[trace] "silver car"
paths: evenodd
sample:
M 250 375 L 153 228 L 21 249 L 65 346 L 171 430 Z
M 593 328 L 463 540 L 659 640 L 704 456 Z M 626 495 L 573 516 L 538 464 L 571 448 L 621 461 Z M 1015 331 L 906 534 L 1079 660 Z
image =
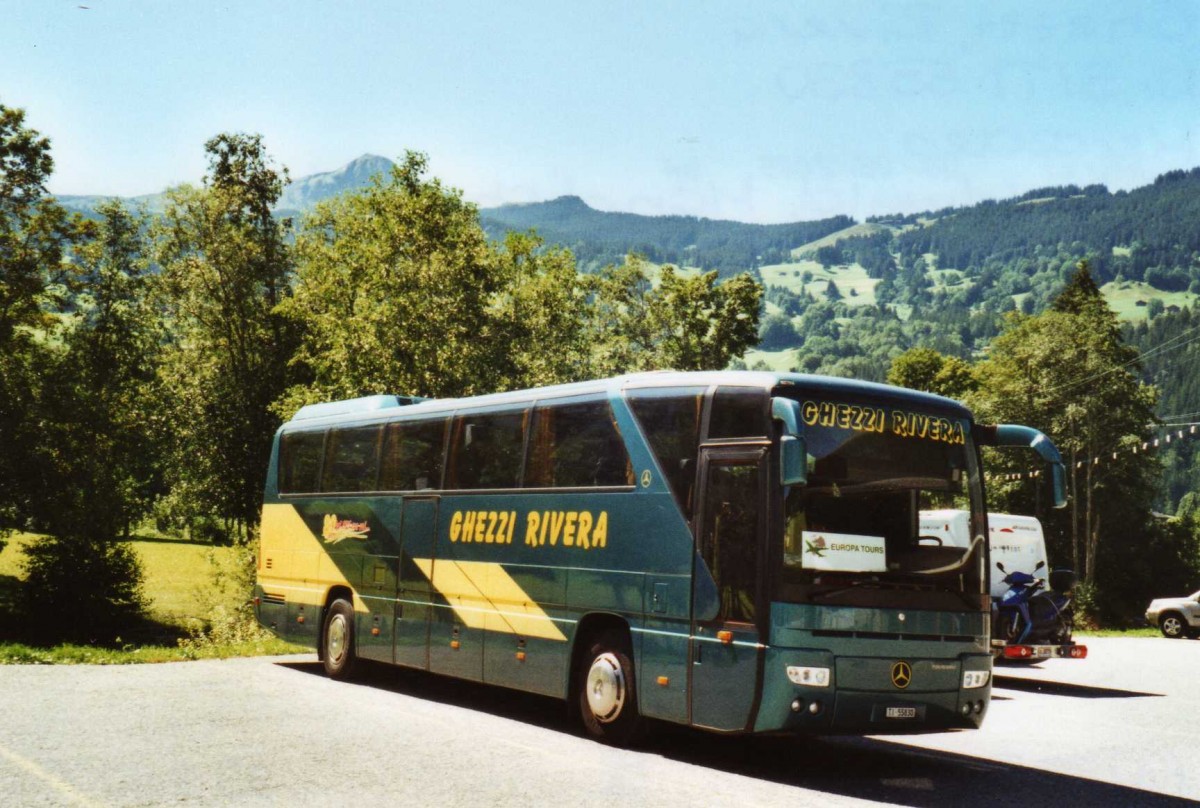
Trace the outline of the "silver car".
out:
M 1165 637 L 1171 638 L 1194 637 L 1200 636 L 1200 590 L 1187 597 L 1156 599 L 1151 602 L 1146 613 L 1146 618 L 1151 624 L 1159 627 Z

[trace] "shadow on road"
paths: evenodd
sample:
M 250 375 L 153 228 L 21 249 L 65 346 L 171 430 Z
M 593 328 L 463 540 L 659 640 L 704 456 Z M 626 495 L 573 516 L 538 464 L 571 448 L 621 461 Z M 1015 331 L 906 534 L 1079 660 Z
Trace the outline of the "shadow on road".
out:
M 718 771 L 832 794 L 909 806 L 943 806 L 949 804 L 1011 807 L 1017 794 L 1069 805 L 1196 806 L 1195 802 L 1143 790 L 989 760 L 904 746 L 903 742 L 854 737 L 806 738 L 714 735 L 674 725 L 657 723 L 639 751 Z M 560 700 L 403 669 L 365 664 L 360 677 L 347 685 L 375 688 L 508 718 L 563 734 L 580 734 Z M 279 662 L 280 666 L 307 674 L 324 676 L 320 662 Z
M 1164 694 L 1141 692 L 1128 690 L 1015 677 L 995 675 L 993 684 L 996 688 L 1093 699 L 1100 698 L 1114 698 L 1163 697 Z

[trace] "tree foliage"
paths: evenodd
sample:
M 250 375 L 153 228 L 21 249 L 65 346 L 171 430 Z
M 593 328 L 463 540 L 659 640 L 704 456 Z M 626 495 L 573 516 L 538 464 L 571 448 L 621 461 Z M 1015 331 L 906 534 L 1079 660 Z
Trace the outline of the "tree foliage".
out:
M 377 177 L 368 188 L 324 202 L 305 222 L 296 243 L 298 267 L 295 293 L 280 309 L 304 334 L 293 361 L 300 381 L 289 390 L 278 411 L 287 415 L 302 403 L 391 391 L 424 396 L 457 396 L 582 378 L 588 370 L 579 313 L 583 294 L 571 254 L 561 249 L 542 251 L 540 241 L 528 235 L 511 235 L 501 247 L 490 244 L 479 224 L 477 209 L 459 193 L 426 176 L 427 157 L 411 151 L 386 179 Z
M 296 343 L 293 329 L 275 309 L 289 294 L 293 263 L 287 243 L 289 224 L 269 215 L 286 179 L 286 171 L 274 168 L 257 135 L 220 135 L 205 144 L 210 166 L 203 188 L 184 186 L 169 191 L 167 208 L 155 225 L 155 257 L 161 268 L 159 291 L 172 333 L 164 358 L 163 377 L 173 432 L 170 459 L 164 466 L 184 514 L 213 513 L 242 528 L 257 522 L 271 437 L 280 420 L 270 407 L 286 387 L 288 360 Z
M 1160 567 L 1144 560 L 1149 547 L 1142 541 L 1151 531 L 1151 509 L 1159 467 L 1153 455 L 1131 451 L 1148 437 L 1157 392 L 1137 380 L 1137 353 L 1122 343 L 1114 316 L 1099 294 L 1085 264 L 1081 264 L 1071 283 L 1049 311 L 1037 316 L 1010 315 L 1005 331 L 993 341 L 987 359 L 978 368 L 981 386 L 975 401 L 980 415 L 994 421 L 1030 424 L 1047 433 L 1062 450 L 1067 466 L 1071 506 L 1064 511 L 1048 513 L 1052 557 L 1072 560 L 1086 582 L 1106 594 L 1105 604 L 1112 612 L 1132 610 L 1159 583 L 1148 577 L 1134 577 L 1129 570 Z M 1033 482 L 1016 485 L 992 485 L 992 507 L 1027 512 L 1035 510 Z M 993 470 L 1029 470 L 1027 458 L 993 458 Z
M 887 378 L 889 384 L 930 392 L 956 399 L 963 399 L 978 388 L 978 381 L 970 365 L 957 357 L 944 355 L 931 348 L 920 346 L 908 351 L 894 359 Z
M 719 284 L 716 271 L 687 277 L 668 266 L 661 268 L 658 286 L 651 283 L 642 259 L 631 255 L 623 266 L 609 267 L 588 279 L 593 295 L 593 374 L 600 376 L 651 369 L 697 370 L 724 368 L 756 343 L 762 286 L 746 273 Z
M 8 531 L 25 523 L 30 505 L 37 497 L 38 468 L 35 455 L 40 441 L 37 408 L 48 333 L 56 324 L 51 312 L 60 306 L 69 274 L 62 258 L 74 230 L 66 212 L 47 194 L 45 185 L 53 168 L 49 140 L 25 124 L 25 111 L 0 105 L 0 549 Z
M 144 218 L 130 214 L 118 201 L 100 206 L 101 220 L 84 228 L 74 252 L 79 286 L 70 315 L 65 318 L 59 345 L 46 359 L 40 408 L 44 418 L 39 446 L 44 485 L 57 495 L 42 499 L 31 509 L 38 525 L 57 534 L 101 543 L 129 533 L 131 527 L 145 515 L 161 490 L 162 392 L 157 371 L 163 326 L 149 299 L 150 278 Z

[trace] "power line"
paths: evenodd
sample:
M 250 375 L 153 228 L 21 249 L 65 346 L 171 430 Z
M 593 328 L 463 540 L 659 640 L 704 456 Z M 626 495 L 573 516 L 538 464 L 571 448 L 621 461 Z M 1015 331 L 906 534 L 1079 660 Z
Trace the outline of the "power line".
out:
M 1174 350 L 1200 340 L 1200 334 L 1183 342 L 1172 345 L 1192 333 L 1200 330 L 1200 324 L 1183 332 L 1158 346 L 1138 355 L 1122 365 L 1098 373 L 1091 376 L 1068 382 L 1050 389 L 1047 393 L 1054 393 L 1076 387 L 1112 374 L 1122 370 L 1147 358 L 1168 350 Z

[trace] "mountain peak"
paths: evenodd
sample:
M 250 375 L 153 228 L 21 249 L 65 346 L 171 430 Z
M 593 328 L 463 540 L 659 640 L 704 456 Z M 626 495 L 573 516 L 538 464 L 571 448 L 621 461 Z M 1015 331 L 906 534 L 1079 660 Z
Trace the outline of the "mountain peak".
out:
M 329 173 L 344 172 L 348 174 L 358 174 L 366 172 L 369 176 L 376 173 L 389 171 L 395 165 L 393 161 L 385 157 L 368 153 L 364 153 L 341 168 Z
M 378 155 L 363 154 L 340 168 L 307 176 L 294 181 L 286 187 L 282 194 L 277 207 L 284 210 L 307 210 L 319 202 L 352 189 L 356 189 L 366 185 L 372 176 L 390 171 L 394 164 L 390 159 Z

